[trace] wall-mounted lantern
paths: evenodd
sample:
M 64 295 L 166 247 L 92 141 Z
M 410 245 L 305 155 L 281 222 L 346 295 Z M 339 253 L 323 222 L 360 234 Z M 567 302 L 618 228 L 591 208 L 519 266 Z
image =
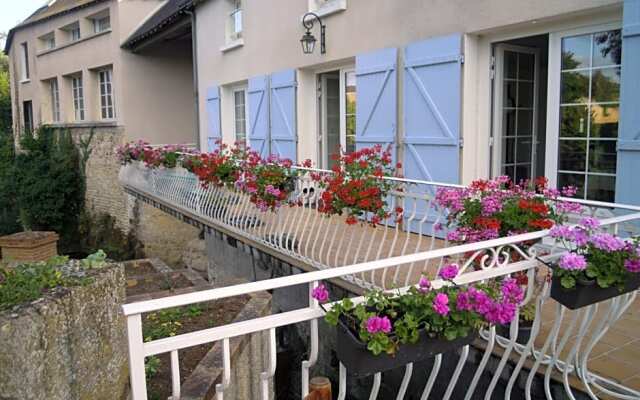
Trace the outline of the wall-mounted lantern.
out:
M 314 25 L 314 20 L 317 20 L 320 26 L 320 50 L 321 54 L 326 54 L 325 39 L 325 26 L 320 18 L 317 14 L 311 12 L 307 12 L 303 17 L 302 22 L 303 27 L 306 29 L 306 32 L 300 40 L 304 54 L 312 54 L 314 50 L 316 41 L 315 36 L 310 32 Z

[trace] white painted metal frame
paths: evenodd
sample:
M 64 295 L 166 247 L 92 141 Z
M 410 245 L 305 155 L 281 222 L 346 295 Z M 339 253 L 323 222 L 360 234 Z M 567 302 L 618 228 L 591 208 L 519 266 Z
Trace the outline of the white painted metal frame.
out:
M 521 243 L 546 238 L 549 231 L 535 232 L 477 243 L 421 251 L 410 248 L 405 241 L 400 255 L 386 254 L 377 249 L 375 257 L 366 257 L 364 261 L 339 264 L 323 248 L 336 240 L 350 248 L 357 246 L 356 252 L 372 252 L 370 243 L 388 240 L 399 241 L 398 225 L 384 227 L 372 237 L 368 237 L 369 246 L 356 245 L 355 236 L 345 237 L 346 228 L 332 228 L 312 207 L 317 204 L 317 195 L 309 192 L 310 184 L 302 179 L 297 183 L 296 195 L 304 204 L 287 213 L 274 213 L 260 226 L 254 206 L 237 193 L 224 190 L 206 190 L 184 170 L 149 170 L 139 165 L 130 165 L 122 168 L 120 179 L 127 189 L 163 202 L 178 211 L 187 212 L 244 235 L 247 239 L 274 247 L 284 254 L 308 260 L 318 271 L 123 305 L 127 323 L 133 400 L 147 399 L 144 366 L 145 357 L 166 353 L 171 353 L 173 399 L 180 397 L 179 350 L 194 346 L 221 341 L 223 350 L 223 378 L 216 388 L 217 399 L 223 399 L 224 394 L 233 382 L 231 378 L 231 357 L 229 343 L 231 338 L 262 332 L 268 334 L 268 368 L 260 375 L 262 399 L 267 399 L 277 364 L 275 356 L 276 328 L 303 323 L 310 323 L 309 359 L 302 362 L 302 397 L 308 394 L 310 371 L 317 362 L 319 345 L 318 320 L 324 314 L 310 294 L 320 281 L 339 278 L 347 279 L 367 287 L 387 287 L 387 281 L 384 277 L 388 271 L 394 271 L 392 283 L 403 287 L 402 292 L 416 282 L 408 272 L 402 280 L 401 273 L 434 260 L 438 266 L 444 259 L 460 259 L 462 274 L 454 281 L 461 286 L 498 278 L 525 270 L 532 277 L 538 265 L 535 248 L 525 249 Z M 531 338 L 525 346 L 517 343 L 517 322 L 512 324 L 509 338 L 497 336 L 493 327 L 480 333 L 487 344 L 471 383 L 458 381 L 469 354 L 469 346 L 461 348 L 456 368 L 446 384 L 444 399 L 450 399 L 457 385 L 466 385 L 466 400 L 477 394 L 479 378 L 489 368 L 488 360 L 497 345 L 504 349 L 498 365 L 488 371 L 494 376 L 483 397 L 487 400 L 500 395 L 496 392 L 498 378 L 502 375 L 511 356 L 518 359 L 515 370 L 511 373 L 504 398 L 509 399 L 517 379 L 526 361 L 534 363 L 526 381 L 525 396 L 530 399 L 535 370 L 544 369 L 544 386 L 547 399 L 553 399 L 551 392 L 551 372 L 560 371 L 567 398 L 574 399 L 568 378 L 576 377 L 583 382 L 591 398 L 597 399 L 595 393 L 602 392 L 620 399 L 640 398 L 639 393 L 588 371 L 589 355 L 597 343 L 636 298 L 636 292 L 620 296 L 610 301 L 582 309 L 571 316 L 568 328 L 562 331 L 560 327 L 567 314 L 561 305 L 556 305 L 554 325 L 541 348 L 533 346 L 542 322 L 541 306 L 550 301 L 548 282 L 537 297 L 533 296 L 534 279 L 530 279 L 527 294 L 521 306 L 535 300 L 537 307 Z M 155 311 L 263 291 L 291 287 L 303 284 L 309 287 L 309 307 L 143 343 L 142 314 Z M 577 201 L 584 205 L 589 216 L 595 214 L 599 207 L 616 208 L 627 213 L 602 221 L 614 233 L 640 221 L 640 207 L 589 201 Z M 438 381 L 442 357 L 438 355 L 422 392 L 422 399 L 427 399 Z M 311 219 L 320 226 L 307 235 L 313 240 L 304 241 L 302 236 L 296 248 L 290 234 L 296 235 L 303 219 L 307 224 Z M 343 400 L 348 392 L 345 367 L 340 364 L 338 398 Z M 397 398 L 404 399 L 414 366 L 408 363 Z M 370 398 L 376 399 L 383 377 L 379 372 L 374 377 Z M 550 262 L 565 250 L 552 246 L 545 257 Z M 427 201 L 428 196 L 408 193 L 402 201 Z M 416 184 L 439 185 L 434 183 L 392 178 L 406 185 Z M 598 307 L 607 309 L 606 318 L 597 321 L 594 317 Z M 578 337 L 565 357 L 561 355 L 575 332 Z M 520 261 L 511 262 L 513 253 L 519 254 Z M 440 287 L 445 282 L 434 280 L 433 287 Z M 479 271 L 472 268 L 472 263 L 479 265 Z M 250 233 L 250 229 L 257 229 L 260 234 Z M 313 249 L 306 253 L 301 247 Z

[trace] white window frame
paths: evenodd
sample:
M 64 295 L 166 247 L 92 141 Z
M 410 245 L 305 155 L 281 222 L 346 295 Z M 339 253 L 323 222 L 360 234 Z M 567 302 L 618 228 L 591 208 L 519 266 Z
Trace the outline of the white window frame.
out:
M 73 42 L 77 41 L 81 39 L 81 32 L 79 24 L 75 26 L 70 28 L 69 29 L 69 37 L 71 42 Z
M 553 32 L 549 33 L 549 57 L 548 70 L 547 113 L 545 160 L 545 175 L 548 179 L 551 187 L 557 187 L 559 141 L 560 103 L 561 57 L 561 46 L 563 38 L 568 37 L 618 29 L 622 29 L 621 21 L 612 23 L 596 24 L 569 30 Z
M 240 92 L 244 93 L 245 129 L 245 139 L 246 147 L 250 147 L 250 140 L 249 135 L 250 129 L 249 106 L 248 87 L 244 85 L 232 87 L 231 90 L 231 99 L 233 106 L 233 126 L 234 142 L 238 142 L 238 133 L 236 129 L 236 123 L 237 119 L 236 112 L 237 105 L 236 104 L 236 93 Z
M 113 93 L 113 70 L 110 68 L 106 68 L 98 71 L 98 81 L 99 89 L 98 93 L 100 97 L 100 115 L 102 120 L 112 120 L 116 118 L 115 101 Z M 111 105 L 109 105 L 109 100 L 111 100 Z
M 229 15 L 229 39 L 232 41 L 237 40 L 242 38 L 243 28 L 243 15 L 242 0 L 233 0 L 234 5 L 233 9 Z
M 29 82 L 30 78 L 29 57 L 28 42 L 22 42 L 20 48 L 21 46 L 21 82 Z
M 82 75 L 71 76 L 72 97 L 74 109 L 74 115 L 75 121 L 84 121 L 86 116 L 85 113 L 85 101 L 83 83 L 83 79 Z
M 538 136 L 538 117 L 539 101 L 538 97 L 539 85 L 540 59 L 540 51 L 537 49 L 513 45 L 502 43 L 498 43 L 495 47 L 495 73 L 493 85 L 494 97 L 493 102 L 493 132 L 492 136 L 493 144 L 491 175 L 493 177 L 502 175 L 502 168 L 503 164 L 502 155 L 502 146 L 503 134 L 502 125 L 503 121 L 502 114 L 504 73 L 503 69 L 504 51 L 512 51 L 533 54 L 535 58 L 534 84 L 533 88 L 534 94 L 533 113 L 532 136 L 532 145 L 531 176 L 536 169 Z M 537 175 L 541 175 L 543 171 L 538 171 Z M 535 178 L 534 175 L 529 178 Z
M 95 33 L 101 33 L 107 31 L 111 29 L 110 19 L 110 15 L 105 15 L 107 16 L 98 17 L 93 19 L 94 34 Z
M 339 71 L 339 94 L 340 132 L 340 145 L 341 151 L 346 150 L 346 73 L 355 73 L 355 65 L 348 65 L 350 66 L 339 68 L 330 68 L 316 71 L 316 83 L 321 75 L 325 73 Z M 321 151 L 319 151 L 319 159 L 323 168 L 328 166 L 330 161 L 330 155 L 327 148 L 327 137 L 326 133 L 321 131 L 322 125 L 318 119 L 317 125 L 318 139 L 318 144 Z M 321 118 L 326 118 L 326 112 L 322 103 L 318 105 L 323 109 L 319 114 Z M 357 82 L 356 84 L 356 100 L 357 98 Z M 356 101 L 356 108 L 357 106 L 357 99 Z
M 51 112 L 52 112 L 51 116 L 53 122 L 60 122 L 61 120 L 60 104 L 59 87 L 58 78 L 50 79 L 49 86 L 50 84 L 50 90 Z

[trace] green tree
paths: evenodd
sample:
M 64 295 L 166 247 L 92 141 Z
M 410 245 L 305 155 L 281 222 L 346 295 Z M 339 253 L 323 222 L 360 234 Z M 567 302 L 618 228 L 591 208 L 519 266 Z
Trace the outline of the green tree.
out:
M 0 135 L 6 134 L 10 134 L 12 123 L 11 118 L 11 106 L 9 72 L 9 59 L 4 53 L 0 51 Z M 7 36 L 4 33 L 0 32 L 0 43 L 4 42 L 3 38 Z

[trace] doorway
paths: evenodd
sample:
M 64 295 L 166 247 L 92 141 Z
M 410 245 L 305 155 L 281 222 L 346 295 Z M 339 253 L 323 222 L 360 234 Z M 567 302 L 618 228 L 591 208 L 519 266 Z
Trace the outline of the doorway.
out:
M 492 70 L 493 84 L 493 111 L 491 145 L 491 176 L 507 175 L 514 182 L 518 183 L 544 174 L 545 150 L 548 34 L 497 43 L 493 46 Z
M 318 147 L 319 151 L 318 158 L 321 168 L 330 169 L 336 162 L 332 156 L 349 153 L 355 151 L 356 105 L 356 80 L 354 68 L 345 68 L 324 72 L 318 74 L 318 134 Z

